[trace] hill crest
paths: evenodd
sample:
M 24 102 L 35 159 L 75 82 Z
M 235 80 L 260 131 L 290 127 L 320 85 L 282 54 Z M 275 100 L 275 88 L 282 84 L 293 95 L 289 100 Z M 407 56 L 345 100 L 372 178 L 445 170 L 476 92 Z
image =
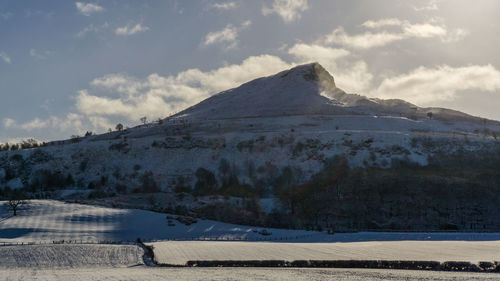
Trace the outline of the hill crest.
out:
M 435 119 L 450 121 L 464 121 L 476 123 L 482 123 L 485 119 L 454 110 L 434 107 L 424 108 L 400 99 L 387 99 L 371 98 L 361 95 L 348 93 L 337 87 L 333 76 L 317 62 L 297 66 L 270 76 L 255 79 L 239 86 L 216 94 L 180 112 L 171 117 L 203 120 L 208 119 L 227 119 L 257 117 L 269 117 L 311 115 L 375 115 L 405 117 L 412 119 L 427 118 L 431 116 Z M 498 121 L 488 120 L 493 124 L 500 125 Z
M 336 87 L 334 79 L 319 63 L 309 63 L 283 71 L 271 76 L 255 79 L 240 86 L 217 94 L 173 116 L 200 119 L 218 119 L 248 117 L 262 117 L 296 115 L 321 114 L 333 115 L 351 113 L 344 109 L 345 104 L 335 98 L 347 95 L 344 91 Z

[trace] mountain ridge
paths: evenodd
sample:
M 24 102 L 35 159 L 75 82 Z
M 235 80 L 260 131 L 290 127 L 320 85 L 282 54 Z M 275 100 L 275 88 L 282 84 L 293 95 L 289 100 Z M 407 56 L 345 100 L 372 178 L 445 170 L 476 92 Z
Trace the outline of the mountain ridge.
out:
M 172 116 L 176 118 L 201 119 L 225 119 L 249 117 L 265 117 L 299 115 L 381 115 L 404 116 L 412 119 L 429 117 L 444 120 L 468 121 L 477 123 L 487 120 L 498 125 L 499 121 L 478 117 L 456 110 L 438 107 L 421 107 L 401 99 L 389 99 L 369 98 L 362 95 L 348 93 L 336 86 L 334 77 L 323 67 L 318 62 L 312 62 L 294 67 L 269 76 L 255 79 L 239 86 L 216 94 Z

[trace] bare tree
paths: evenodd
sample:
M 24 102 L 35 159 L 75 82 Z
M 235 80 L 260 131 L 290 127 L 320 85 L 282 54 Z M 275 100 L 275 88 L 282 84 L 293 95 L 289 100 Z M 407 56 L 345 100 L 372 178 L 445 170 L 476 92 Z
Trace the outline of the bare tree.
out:
M 147 122 L 147 117 L 143 116 L 145 117 L 141 117 L 140 120 L 143 124 L 146 124 Z
M 123 129 L 123 125 L 120 123 L 115 126 L 117 127 L 115 127 L 117 131 L 122 131 Z
M 9 199 L 8 206 L 9 210 L 10 210 L 13 212 L 13 216 L 17 216 L 17 212 L 19 208 L 20 207 L 27 204 L 27 201 L 26 201 L 22 199 Z

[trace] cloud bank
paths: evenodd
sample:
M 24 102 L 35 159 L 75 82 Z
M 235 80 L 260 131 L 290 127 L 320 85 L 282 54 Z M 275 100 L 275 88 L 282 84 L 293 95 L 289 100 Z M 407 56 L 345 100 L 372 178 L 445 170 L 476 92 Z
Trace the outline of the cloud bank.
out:
M 115 30 L 115 34 L 117 35 L 124 36 L 128 36 L 143 32 L 148 31 L 150 28 L 147 26 L 141 25 L 143 24 L 139 23 L 135 25 L 129 25 L 122 27 L 120 27 Z
M 12 63 L 11 58 L 4 52 L 0 52 L 0 59 L 2 59 L 5 63 L 10 64 Z
M 77 9 L 81 14 L 86 16 L 90 16 L 95 13 L 99 12 L 103 12 L 105 9 L 97 4 L 91 3 L 76 2 L 75 4 Z
M 356 49 L 367 49 L 384 46 L 399 41 L 410 39 L 420 39 L 437 38 L 444 42 L 452 42 L 461 40 L 469 34 L 464 30 L 460 29 L 450 30 L 445 25 L 434 23 L 433 21 L 417 24 L 413 24 L 408 21 L 395 18 L 388 18 L 375 21 L 365 21 L 362 26 L 371 30 L 360 34 L 352 35 L 346 32 L 342 26 L 335 29 L 325 38 L 324 43 L 329 44 L 334 44 Z M 385 28 L 396 28 L 396 31 L 392 30 L 385 30 Z
M 229 10 L 234 9 L 237 7 L 237 3 L 233 1 L 229 2 L 217 2 L 212 4 L 211 7 L 220 10 Z
M 274 13 L 280 16 L 285 23 L 289 23 L 294 21 L 300 19 L 301 13 L 309 9 L 308 0 L 274 0 L 271 6 L 264 5 L 262 9 L 262 14 L 265 15 L 273 14 Z
M 225 44 L 227 49 L 231 49 L 237 47 L 238 43 L 238 38 L 239 32 L 247 28 L 251 25 L 251 21 L 245 21 L 238 27 L 233 26 L 232 24 L 228 24 L 226 27 L 219 31 L 211 32 L 206 35 L 204 40 L 203 45 L 207 46 L 215 44 Z
M 431 106 L 437 102 L 442 101 L 449 101 L 455 99 L 459 92 L 469 90 L 476 90 L 484 92 L 494 92 L 500 90 L 500 71 L 491 65 L 473 65 L 462 67 L 451 67 L 447 65 L 444 65 L 431 68 L 425 67 L 420 67 L 408 73 L 384 79 L 378 87 L 370 95 L 383 98 L 395 98 L 404 99 L 422 105 Z

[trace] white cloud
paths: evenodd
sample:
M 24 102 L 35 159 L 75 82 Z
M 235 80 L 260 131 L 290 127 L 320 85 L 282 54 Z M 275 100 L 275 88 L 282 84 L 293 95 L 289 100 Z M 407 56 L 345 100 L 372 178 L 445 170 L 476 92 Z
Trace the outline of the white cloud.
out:
M 362 26 L 367 27 L 365 28 L 370 28 L 374 29 L 379 28 L 391 26 L 401 26 L 403 23 L 404 22 L 396 18 L 389 18 L 387 19 L 383 19 L 376 21 L 374 21 L 370 20 L 363 23 Z
M 87 116 L 88 119 L 92 125 L 93 128 L 96 129 L 113 129 L 115 126 L 109 119 L 101 116 Z
M 474 65 L 454 68 L 447 65 L 443 65 L 434 68 L 420 67 L 408 73 L 397 76 L 384 79 L 379 86 L 371 95 L 383 98 L 398 98 L 407 100 L 422 105 L 432 105 L 439 101 L 447 101 L 455 99 L 459 91 L 476 90 L 488 92 L 500 91 L 500 71 L 491 65 Z
M 446 28 L 446 27 L 434 25 L 426 23 L 422 24 L 407 24 L 403 26 L 403 33 L 406 38 L 414 37 L 417 38 L 425 38 L 438 37 L 442 37 L 446 36 L 447 32 L 448 32 Z
M 229 1 L 231 2 L 219 2 L 213 3 L 211 7 L 212 7 L 219 10 L 229 10 L 233 9 L 237 7 L 237 3 L 233 1 Z
M 399 29 L 398 31 L 389 31 L 383 30 L 375 32 L 371 31 L 356 35 L 351 35 L 346 32 L 343 27 L 338 27 L 330 34 L 325 38 L 324 42 L 328 44 L 336 44 L 357 49 L 366 49 L 384 46 L 394 42 L 414 38 L 438 38 L 445 42 L 457 41 L 463 39 L 468 33 L 462 29 L 458 29 L 451 31 L 445 26 L 432 23 L 411 24 L 410 22 L 392 18 L 388 19 L 383 19 L 376 21 L 367 21 L 361 26 L 371 29 L 380 29 L 386 27 L 395 27 Z
M 9 18 L 13 16 L 14 15 L 10 12 L 5 12 L 7 13 L 0 13 L 0 18 L 5 19 L 3 20 L 8 20 Z
M 140 23 L 137 24 L 133 26 L 129 25 L 122 27 L 117 28 L 115 31 L 115 33 L 116 35 L 125 36 L 133 35 L 137 33 L 148 31 L 150 28 L 147 26 L 145 26 Z
M 46 59 L 50 56 L 53 55 L 53 52 L 49 51 L 40 52 L 35 49 L 31 48 L 29 52 L 30 56 L 31 56 L 37 59 L 41 60 Z
M 308 0 L 274 0 L 270 8 L 266 5 L 263 6 L 262 11 L 263 15 L 268 15 L 274 13 L 278 14 L 282 18 L 284 22 L 289 23 L 295 20 L 300 19 L 301 13 L 305 11 L 309 8 L 308 4 Z
M 14 120 L 10 118 L 4 118 L 3 120 L 3 124 L 5 128 L 10 128 L 14 126 L 15 126 L 16 123 L 15 120 Z
M 230 47 L 235 47 L 235 43 L 238 35 L 238 31 L 237 28 L 230 24 L 228 24 L 225 28 L 219 31 L 211 32 L 206 35 L 204 43 L 207 46 L 215 43 L 226 42 L 230 43 Z
M 363 34 L 359 35 L 350 35 L 346 33 L 343 27 L 338 27 L 330 34 L 326 38 L 325 42 L 329 44 L 336 44 L 352 48 L 361 49 L 365 49 L 383 46 L 396 41 L 404 39 L 404 34 L 397 34 L 386 32 L 375 33 L 367 32 Z
M 323 60 L 335 60 L 346 56 L 350 54 L 350 52 L 344 49 L 337 49 L 323 46 L 319 45 L 311 45 L 302 43 L 298 43 L 293 46 L 289 49 L 288 48 L 288 53 L 291 54 L 300 59 L 309 60 L 314 60 L 315 58 L 319 58 Z
M 89 3 L 77 2 L 75 3 L 76 7 L 80 13 L 86 16 L 89 16 L 94 13 L 101 12 L 105 10 L 103 7 L 98 5 L 99 4 Z
M 438 3 L 441 1 L 439 0 L 427 0 L 427 2 L 421 6 L 412 6 L 415 11 L 435 11 L 439 10 Z
M 250 26 L 252 21 L 245 21 L 238 27 L 233 26 L 232 24 L 228 24 L 225 28 L 219 31 L 211 32 L 206 35 L 203 44 L 207 46 L 214 44 L 226 44 L 227 49 L 235 48 L 237 46 L 238 42 L 237 38 L 240 31 Z
M 441 39 L 445 42 L 457 42 L 462 40 L 470 34 L 467 30 L 461 29 L 459 28 L 447 33 L 447 36 Z
M 125 93 L 129 95 L 133 95 L 138 93 L 144 86 L 139 80 L 133 77 L 129 76 L 125 74 L 109 74 L 102 77 L 94 79 L 90 84 L 93 86 L 98 87 L 104 89 L 112 89 L 118 93 L 123 94 Z
M 83 115 L 75 113 L 69 113 L 62 117 L 52 116 L 46 119 L 35 118 L 32 120 L 22 123 L 20 123 L 10 118 L 6 118 L 3 120 L 4 128 L 21 130 L 29 132 L 46 129 L 48 128 L 57 130 L 60 132 L 71 134 L 77 134 L 87 130 L 106 129 L 112 127 L 111 123 L 105 117 L 92 117 L 94 116 L 87 117 Z M 91 128 L 87 125 L 90 124 Z
M 0 52 L 0 59 L 1 59 L 6 63 L 11 64 L 12 62 L 10 57 L 4 52 Z
M 81 38 L 86 36 L 88 32 L 89 34 L 90 32 L 97 33 L 98 33 L 108 28 L 109 26 L 109 25 L 106 21 L 104 24 L 100 26 L 96 26 L 93 24 L 91 24 L 87 26 L 82 30 L 76 34 L 76 36 Z
M 157 74 L 152 74 L 143 79 L 136 78 L 121 74 L 111 74 L 96 79 L 91 82 L 92 89 L 81 90 L 76 98 L 76 107 L 80 113 L 88 118 L 117 117 L 125 118 L 131 121 L 136 121 L 143 116 L 147 116 L 151 119 L 162 118 L 196 103 L 208 97 L 212 94 L 238 86 L 243 83 L 256 78 L 273 74 L 291 66 L 276 56 L 262 55 L 248 58 L 241 63 L 222 67 L 208 72 L 203 72 L 197 69 L 190 69 L 173 76 L 164 77 Z M 118 97 L 109 96 L 110 93 L 118 94 Z
M 47 121 L 43 121 L 38 118 L 35 118 L 35 119 L 26 123 L 20 125 L 20 126 L 23 130 L 30 131 L 35 129 L 39 129 L 46 128 L 49 124 L 49 122 Z

